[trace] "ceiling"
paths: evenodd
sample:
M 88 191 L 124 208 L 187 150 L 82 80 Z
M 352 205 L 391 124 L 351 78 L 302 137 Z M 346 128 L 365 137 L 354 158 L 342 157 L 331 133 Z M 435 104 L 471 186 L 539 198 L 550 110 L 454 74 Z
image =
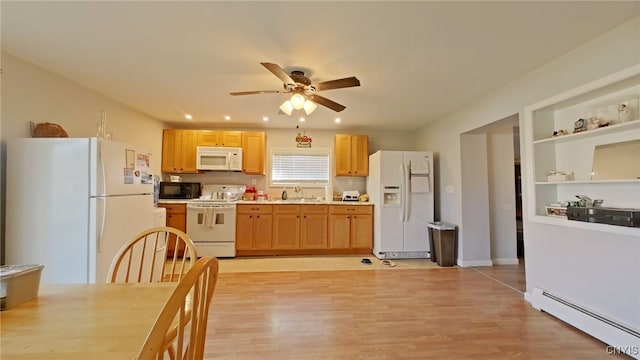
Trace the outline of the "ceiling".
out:
M 281 94 L 230 96 L 229 91 L 282 90 L 282 82 L 259 63 L 266 62 L 278 63 L 285 71 L 303 70 L 313 83 L 352 76 L 360 80 L 362 86 L 322 91 L 318 93 L 347 107 L 339 114 L 321 106 L 307 118 L 302 128 L 324 129 L 363 128 L 409 131 L 417 129 L 513 79 L 625 22 L 640 13 L 640 2 L 551 2 L 438 2 L 356 1 L 244 2 L 240 1 L 42 2 L 21 2 L 1 1 L 2 50 L 119 101 L 152 117 L 177 126 L 194 127 L 257 127 L 278 128 L 295 127 L 299 116 L 280 115 L 278 107 L 288 96 Z M 192 121 L 184 118 L 186 113 L 193 115 Z M 336 117 L 343 119 L 340 124 L 333 123 Z

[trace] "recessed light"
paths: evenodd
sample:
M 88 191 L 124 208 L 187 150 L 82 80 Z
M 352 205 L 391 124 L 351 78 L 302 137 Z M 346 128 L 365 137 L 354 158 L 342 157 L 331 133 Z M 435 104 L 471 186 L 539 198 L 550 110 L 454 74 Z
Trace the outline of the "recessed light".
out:
M 226 118 L 224 119 L 228 121 L 231 120 L 231 117 L 227 115 L 228 116 L 223 117 Z
M 264 116 L 262 120 L 266 122 L 270 119 L 269 118 L 265 116 L 265 118 Z
M 305 122 L 305 118 L 304 117 L 300 117 L 299 121 L 301 122 Z
M 185 114 L 185 118 L 189 120 L 193 119 L 192 118 L 192 115 L 188 114 Z
M 336 118 L 335 121 L 335 123 L 341 123 L 341 119 L 340 118 Z

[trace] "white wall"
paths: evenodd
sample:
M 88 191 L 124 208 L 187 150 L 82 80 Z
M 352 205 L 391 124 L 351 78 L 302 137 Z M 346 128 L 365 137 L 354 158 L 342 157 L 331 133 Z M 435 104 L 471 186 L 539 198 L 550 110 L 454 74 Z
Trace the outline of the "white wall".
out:
M 458 265 L 463 266 L 492 266 L 490 257 L 491 251 L 490 243 L 491 233 L 490 229 L 489 192 L 488 163 L 487 136 L 483 134 L 464 134 L 460 137 L 462 158 L 461 164 L 462 178 L 460 192 L 465 205 L 462 210 L 461 222 L 453 222 L 459 226 L 458 236 L 460 242 L 459 246 Z M 464 237 L 460 238 L 461 232 L 472 229 L 474 236 L 474 242 L 465 241 Z
M 491 252 L 491 259 L 494 264 L 517 264 L 516 220 L 515 195 L 513 127 L 508 124 L 487 135 L 488 165 L 489 174 L 489 193 Z
M 438 121 L 423 128 L 417 139 L 417 148 L 437 151 L 439 159 L 440 218 L 445 221 L 462 224 L 464 204 L 459 190 L 462 183 L 461 134 L 518 113 L 522 119 L 522 110 L 527 105 L 557 94 L 631 66 L 640 62 L 640 16 L 540 67 L 504 86 L 491 92 L 456 112 L 449 114 Z M 524 205 L 524 221 L 527 293 L 536 287 L 552 290 L 600 313 L 640 329 L 640 240 L 629 236 L 579 230 L 527 221 L 527 211 Z M 475 234 L 469 233 L 462 226 L 459 235 L 465 258 L 482 260 L 486 257 L 482 250 L 472 254 Z M 447 185 L 452 185 L 455 191 L 452 195 L 444 192 Z M 531 159 L 523 152 L 521 158 L 523 165 Z M 527 190 L 523 189 L 525 205 Z M 529 176 L 525 171 L 523 177 Z
M 40 123 L 45 122 L 56 123 L 62 126 L 70 137 L 96 137 L 98 122 L 101 116 L 101 110 L 105 109 L 107 116 L 107 132 L 111 132 L 113 140 L 133 145 L 152 154 L 151 170 L 155 173 L 159 173 L 161 156 L 161 136 L 164 123 L 102 95 L 10 55 L 2 53 L 3 77 L 2 140 L 3 147 L 7 139 L 17 137 L 30 137 L 29 122 Z

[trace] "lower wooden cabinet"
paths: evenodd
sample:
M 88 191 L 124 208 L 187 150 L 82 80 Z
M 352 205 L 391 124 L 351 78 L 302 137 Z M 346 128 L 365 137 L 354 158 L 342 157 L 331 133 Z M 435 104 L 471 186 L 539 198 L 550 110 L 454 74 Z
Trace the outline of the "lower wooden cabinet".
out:
M 300 218 L 300 205 L 277 205 L 274 207 L 273 222 L 273 237 L 274 249 L 299 249 Z
M 372 206 L 365 206 L 361 205 L 355 206 L 349 206 L 343 205 L 335 206 L 331 205 L 329 209 L 328 244 L 330 249 L 350 249 L 370 252 L 372 248 L 373 232 L 373 211 Z
M 289 250 L 308 249 L 327 249 L 327 221 L 328 217 L 327 213 L 328 209 L 328 205 L 278 205 L 274 207 L 274 226 L 273 230 L 274 244 L 274 249 L 285 249 Z
M 301 213 L 300 236 L 300 240 L 299 244 L 301 249 L 326 249 L 328 242 L 328 205 L 312 205 L 310 206 L 302 206 Z
M 166 209 L 166 226 L 172 227 L 180 230 L 186 233 L 186 204 L 158 204 L 158 207 L 162 207 Z M 176 250 L 175 247 L 175 239 L 169 238 L 167 246 L 167 255 L 172 257 Z M 182 256 L 184 253 L 184 245 L 179 245 L 178 252 L 178 256 Z
M 309 255 L 338 254 L 370 254 L 373 242 L 372 223 L 372 206 L 366 205 L 351 206 L 318 204 L 310 205 L 287 204 L 265 205 L 259 205 L 239 204 L 237 208 L 236 247 L 238 256 L 263 255 Z
M 236 236 L 236 250 L 238 255 L 245 255 L 260 254 L 260 252 L 256 253 L 255 250 L 263 251 L 272 249 L 272 205 L 237 205 Z

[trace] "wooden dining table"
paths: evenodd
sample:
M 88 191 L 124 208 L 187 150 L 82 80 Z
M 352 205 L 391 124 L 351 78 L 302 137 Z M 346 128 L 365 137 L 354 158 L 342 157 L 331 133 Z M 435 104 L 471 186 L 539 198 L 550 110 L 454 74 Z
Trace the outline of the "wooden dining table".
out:
M 128 284 L 85 284 L 41 285 L 38 297 L 25 303 L 0 313 L 0 356 L 1 360 L 18 359 L 134 359 L 158 316 L 177 283 L 130 283 Z

